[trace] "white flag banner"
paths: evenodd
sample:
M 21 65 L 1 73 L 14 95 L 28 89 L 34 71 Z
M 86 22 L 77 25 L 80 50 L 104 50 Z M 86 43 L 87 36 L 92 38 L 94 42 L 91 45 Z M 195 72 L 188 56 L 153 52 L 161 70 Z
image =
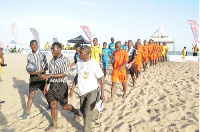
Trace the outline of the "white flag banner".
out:
M 0 47 L 3 48 L 4 46 L 3 42 L 1 40 L 0 42 Z
M 34 39 L 38 41 L 38 44 L 40 44 L 39 38 L 39 34 L 37 30 L 33 28 L 30 28 L 31 31 L 34 38 Z

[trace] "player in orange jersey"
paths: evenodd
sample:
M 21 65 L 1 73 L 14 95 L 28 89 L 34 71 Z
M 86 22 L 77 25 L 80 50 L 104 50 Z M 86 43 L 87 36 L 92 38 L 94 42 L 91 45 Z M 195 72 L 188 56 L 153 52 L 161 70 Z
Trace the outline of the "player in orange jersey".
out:
M 143 65 L 144 71 L 146 71 L 147 63 L 148 65 L 149 55 L 149 49 L 147 43 L 146 39 L 145 41 L 144 39 L 143 52 L 144 53 L 143 56 L 144 54 L 143 59 Z
M 141 70 L 141 68 L 143 57 L 143 50 L 142 46 L 137 43 L 135 44 L 135 48 L 137 51 L 137 56 L 135 61 L 136 69 L 136 78 L 138 78 Z
M 118 80 L 119 80 L 120 84 L 121 82 L 123 86 L 123 96 L 121 97 L 126 98 L 127 85 L 126 84 L 126 67 L 125 67 L 128 63 L 128 53 L 124 50 L 122 49 L 121 44 L 119 41 L 117 43 L 116 41 L 115 48 L 116 50 L 114 51 L 113 56 L 114 59 L 112 63 L 113 65 L 112 81 L 111 92 L 111 101 L 109 102 L 113 102 L 114 95 L 115 91 L 115 87 Z
M 154 46 L 153 48 L 154 44 L 153 46 L 153 40 L 151 39 L 150 38 L 148 46 L 149 52 L 150 67 L 151 66 L 153 65 L 153 56 L 154 58 L 153 54 L 154 56 L 153 52 Z

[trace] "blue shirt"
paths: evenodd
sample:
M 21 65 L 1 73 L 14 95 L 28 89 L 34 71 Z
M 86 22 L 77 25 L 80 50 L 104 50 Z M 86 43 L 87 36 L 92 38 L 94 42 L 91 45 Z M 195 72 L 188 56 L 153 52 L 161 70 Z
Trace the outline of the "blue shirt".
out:
M 76 52 L 74 56 L 74 60 L 76 63 L 79 59 L 80 61 L 79 54 Z
M 102 48 L 102 62 L 107 62 L 108 61 L 108 57 L 111 53 L 111 50 L 107 48 Z
M 109 50 L 110 48 L 112 55 L 113 53 L 116 49 L 115 48 L 115 43 L 110 43 L 109 46 Z
M 125 51 L 128 47 L 128 46 L 123 44 L 122 47 Z

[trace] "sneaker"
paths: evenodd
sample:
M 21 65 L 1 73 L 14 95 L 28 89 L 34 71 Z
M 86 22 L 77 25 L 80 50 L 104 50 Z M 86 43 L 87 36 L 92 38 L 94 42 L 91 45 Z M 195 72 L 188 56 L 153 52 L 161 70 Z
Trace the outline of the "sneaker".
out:
M 30 119 L 30 113 L 26 113 L 19 118 L 21 119 Z
M 51 106 L 47 106 L 49 107 L 45 110 L 48 112 L 51 112 Z
M 4 103 L 5 101 L 0 100 L 0 103 Z

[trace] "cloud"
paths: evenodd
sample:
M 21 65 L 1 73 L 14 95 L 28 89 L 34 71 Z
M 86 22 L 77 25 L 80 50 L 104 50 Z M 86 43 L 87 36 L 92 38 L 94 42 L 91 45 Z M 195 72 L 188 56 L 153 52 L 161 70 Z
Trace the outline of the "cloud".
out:
M 97 6 L 98 8 L 97 3 L 93 2 L 82 2 L 82 4 L 88 6 L 88 7 L 97 8 Z

